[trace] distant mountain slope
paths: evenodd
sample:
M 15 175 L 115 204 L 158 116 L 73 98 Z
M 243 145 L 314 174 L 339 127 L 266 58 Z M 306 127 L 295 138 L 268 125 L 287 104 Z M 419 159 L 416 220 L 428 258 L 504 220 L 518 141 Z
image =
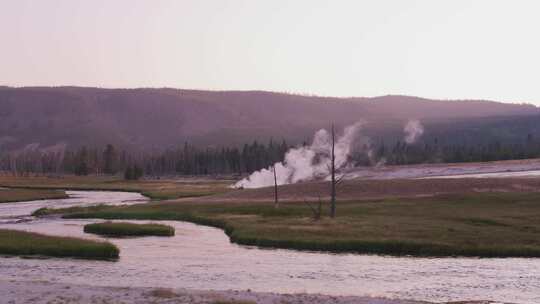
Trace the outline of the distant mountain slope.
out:
M 521 117 L 540 114 L 539 108 L 531 105 L 506 104 L 488 101 L 451 101 L 433 100 L 404 96 L 384 96 L 372 98 L 341 98 L 315 97 L 256 91 L 209 91 L 162 89 L 108 89 L 73 87 L 30 87 L 20 88 L 0 87 L 0 149 L 17 149 L 36 142 L 42 147 L 63 143 L 73 146 L 86 145 L 103 145 L 107 143 L 147 150 L 164 148 L 177 145 L 187 141 L 200 145 L 224 145 L 239 144 L 256 139 L 265 141 L 272 137 L 278 139 L 284 138 L 290 141 L 298 141 L 310 138 L 315 129 L 326 127 L 333 121 L 341 126 L 363 119 L 370 123 L 370 132 L 381 132 L 401 129 L 404 121 L 413 118 L 429 122 L 464 120 L 480 120 L 491 117 Z

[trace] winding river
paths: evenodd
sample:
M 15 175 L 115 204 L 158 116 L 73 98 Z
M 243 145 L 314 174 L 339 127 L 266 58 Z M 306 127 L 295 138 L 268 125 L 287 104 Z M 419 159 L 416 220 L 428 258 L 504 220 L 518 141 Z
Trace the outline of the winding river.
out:
M 116 262 L 94 261 L 71 259 L 32 259 L 12 257 L 0 257 L 0 277 L 11 280 L 26 281 L 34 280 L 102 286 L 139 286 L 226 290 L 231 289 L 291 293 L 302 292 L 338 295 L 367 295 L 433 301 L 484 300 L 488 299 L 517 303 L 540 303 L 540 259 L 511 258 L 501 259 L 454 258 L 413 258 L 364 255 L 316 253 L 254 248 L 232 244 L 221 230 L 189 223 L 163 221 L 176 228 L 176 234 L 173 238 L 153 237 L 109 239 L 121 249 L 120 259 Z M 18 229 L 56 235 L 72 236 L 97 239 L 102 237 L 83 233 L 81 227 L 96 220 L 35 219 L 28 214 L 41 207 L 61 207 L 104 203 L 113 204 L 132 204 L 148 202 L 138 193 L 69 191 L 70 199 L 0 204 L 0 228 Z

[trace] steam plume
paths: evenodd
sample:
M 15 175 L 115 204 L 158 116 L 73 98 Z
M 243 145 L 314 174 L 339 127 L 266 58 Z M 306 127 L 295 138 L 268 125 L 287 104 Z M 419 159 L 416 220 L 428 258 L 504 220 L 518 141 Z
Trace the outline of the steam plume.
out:
M 405 126 L 404 128 L 405 136 L 405 142 L 408 144 L 412 144 L 416 142 L 423 134 L 424 132 L 424 128 L 420 121 L 416 120 L 409 120 Z
M 331 161 L 330 155 L 331 147 L 331 135 L 326 129 L 321 129 L 315 133 L 312 143 L 308 146 L 304 146 L 290 149 L 286 154 L 283 162 L 279 162 L 274 164 L 276 171 L 278 185 L 288 184 L 317 179 L 325 179 L 330 175 L 329 168 Z M 358 138 L 359 132 L 363 125 L 363 122 L 358 122 L 345 128 L 342 135 L 337 137 L 335 145 L 335 163 L 336 169 L 342 169 L 348 165 L 349 157 L 353 148 L 353 144 Z M 248 177 L 237 182 L 233 187 L 238 188 L 256 188 L 270 186 L 274 184 L 274 179 L 272 167 L 270 167 L 253 173 Z

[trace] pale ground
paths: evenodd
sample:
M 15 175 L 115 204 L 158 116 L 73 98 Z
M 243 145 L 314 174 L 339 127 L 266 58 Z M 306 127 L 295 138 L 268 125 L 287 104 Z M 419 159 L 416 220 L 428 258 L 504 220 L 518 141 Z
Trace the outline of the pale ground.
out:
M 6 281 L 0 279 L 0 304 L 7 304 L 31 303 L 36 304 L 58 304 L 62 303 L 69 304 L 87 304 L 154 303 L 158 304 L 165 303 L 226 304 L 320 304 L 324 303 L 341 304 L 427 304 L 429 302 L 362 297 L 338 297 L 322 295 L 258 293 L 247 291 L 201 291 L 180 289 L 136 288 L 102 287 L 75 285 L 45 282 L 34 282 Z M 462 304 L 495 304 L 495 302 L 458 302 Z
M 524 160 L 513 160 L 485 162 L 457 163 L 418 164 L 414 165 L 388 166 L 362 167 L 351 168 L 346 171 L 346 179 L 352 179 L 356 178 L 365 179 L 391 179 L 418 178 L 456 176 L 472 174 L 503 173 L 520 172 L 534 170 L 540 170 L 540 159 L 526 159 Z

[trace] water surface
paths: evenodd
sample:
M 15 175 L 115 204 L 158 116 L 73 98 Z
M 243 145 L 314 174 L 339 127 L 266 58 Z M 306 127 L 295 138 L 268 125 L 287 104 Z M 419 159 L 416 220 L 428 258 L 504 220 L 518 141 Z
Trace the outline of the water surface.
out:
M 85 207 L 102 204 L 113 205 L 127 205 L 148 202 L 148 198 L 138 193 L 130 192 L 102 191 L 65 191 L 69 198 L 65 199 L 50 199 L 11 203 L 0 203 L 0 223 L 6 223 L 30 220 L 34 219 L 30 215 L 36 210 L 46 207 L 49 208 L 61 208 L 77 206 Z
M 0 277 L 15 280 L 45 280 L 57 282 L 105 286 L 134 286 L 209 289 L 237 289 L 286 293 L 297 292 L 321 293 L 335 295 L 369 295 L 432 301 L 448 301 L 488 299 L 518 303 L 540 303 L 540 260 L 521 258 L 493 259 L 461 258 L 402 258 L 366 255 L 316 253 L 281 250 L 262 249 L 231 244 L 225 234 L 219 229 L 182 222 L 162 221 L 176 228 L 176 235 L 172 238 L 156 237 L 108 239 L 119 247 L 121 251 L 119 262 L 111 262 L 53 258 L 44 260 L 13 258 L 0 258 Z M 33 221 L 5 224 L 0 224 L 0 228 L 18 229 L 52 234 L 101 239 L 97 236 L 83 233 L 81 227 L 96 220 L 64 220 L 38 219 Z M 100 201 L 97 197 L 105 194 L 90 192 L 72 192 L 84 203 Z M 113 192 L 120 196 L 129 194 Z

